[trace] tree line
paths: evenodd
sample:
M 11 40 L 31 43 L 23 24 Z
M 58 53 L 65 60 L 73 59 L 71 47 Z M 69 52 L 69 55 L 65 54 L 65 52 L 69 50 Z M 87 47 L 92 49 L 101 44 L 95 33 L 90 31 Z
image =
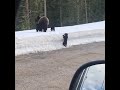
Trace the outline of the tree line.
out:
M 21 1 L 17 16 L 15 23 L 15 31 L 23 30 L 28 29 L 35 29 L 35 19 L 38 15 L 40 16 L 44 16 L 44 15 L 48 17 L 50 22 L 49 28 L 52 25 L 57 26 L 55 27 L 68 26 L 74 25 L 87 23 L 100 21 L 105 20 L 105 0 L 21 0 Z

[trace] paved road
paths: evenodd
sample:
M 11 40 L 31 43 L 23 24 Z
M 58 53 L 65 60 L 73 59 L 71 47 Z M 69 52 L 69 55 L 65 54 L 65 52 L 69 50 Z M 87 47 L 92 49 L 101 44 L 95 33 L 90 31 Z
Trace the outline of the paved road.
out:
M 16 56 L 15 59 L 15 90 L 68 90 L 71 80 L 74 74 L 78 67 L 87 62 L 94 60 L 105 59 L 105 42 L 99 42 L 97 43 L 93 43 L 82 45 L 72 46 L 71 48 L 67 48 L 53 51 L 44 52 L 40 52 L 32 54 Z

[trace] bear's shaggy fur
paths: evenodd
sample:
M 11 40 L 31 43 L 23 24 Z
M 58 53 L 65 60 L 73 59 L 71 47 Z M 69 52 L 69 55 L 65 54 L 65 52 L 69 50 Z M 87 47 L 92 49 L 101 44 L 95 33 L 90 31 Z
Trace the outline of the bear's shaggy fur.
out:
M 43 31 L 42 30 L 45 32 L 46 32 L 49 24 L 49 19 L 45 16 L 44 16 L 40 18 L 38 22 L 39 27 L 39 31 Z
M 63 40 L 63 44 L 66 48 L 67 45 L 68 33 L 65 33 L 63 36 L 64 42 Z

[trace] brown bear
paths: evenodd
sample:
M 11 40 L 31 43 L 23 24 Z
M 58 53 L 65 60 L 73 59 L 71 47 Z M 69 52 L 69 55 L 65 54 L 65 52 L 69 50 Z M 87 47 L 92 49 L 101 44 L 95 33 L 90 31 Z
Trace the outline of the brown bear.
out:
M 39 27 L 39 31 L 40 31 L 44 30 L 42 31 L 46 32 L 49 24 L 49 20 L 46 16 L 42 16 L 39 20 L 38 23 Z
M 65 33 L 63 36 L 64 42 L 63 40 L 63 44 L 66 48 L 67 45 L 68 33 Z

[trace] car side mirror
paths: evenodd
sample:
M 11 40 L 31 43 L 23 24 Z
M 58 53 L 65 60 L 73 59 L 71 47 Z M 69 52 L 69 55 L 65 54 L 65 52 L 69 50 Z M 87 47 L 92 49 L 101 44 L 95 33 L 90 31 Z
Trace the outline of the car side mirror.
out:
M 105 90 L 105 60 L 96 60 L 98 61 L 93 61 L 85 64 L 83 65 L 79 68 L 78 69 L 74 75 L 71 82 L 69 89 L 70 90 Z

